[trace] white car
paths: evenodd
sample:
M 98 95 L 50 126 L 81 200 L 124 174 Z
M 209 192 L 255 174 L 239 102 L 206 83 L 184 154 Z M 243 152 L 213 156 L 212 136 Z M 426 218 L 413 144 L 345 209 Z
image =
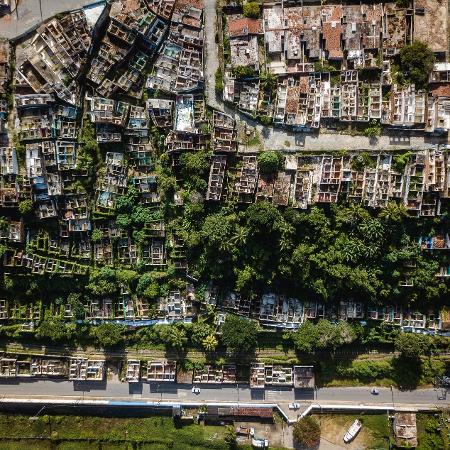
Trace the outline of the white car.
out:
M 299 403 L 293 402 L 294 403 L 289 403 L 288 408 L 291 410 L 296 410 L 300 408 L 300 404 Z
M 194 386 L 193 388 L 192 386 L 192 393 L 196 394 L 196 395 L 200 394 L 200 388 Z

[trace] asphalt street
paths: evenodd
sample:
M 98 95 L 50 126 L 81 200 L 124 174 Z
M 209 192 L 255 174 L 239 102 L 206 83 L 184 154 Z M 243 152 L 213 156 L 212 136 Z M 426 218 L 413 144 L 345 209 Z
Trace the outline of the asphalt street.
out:
M 141 399 L 162 401 L 251 402 L 284 403 L 296 401 L 301 402 L 348 403 L 356 405 L 362 404 L 385 405 L 449 405 L 450 399 L 439 399 L 441 392 L 434 389 L 422 389 L 411 391 L 400 391 L 396 389 L 384 388 L 379 388 L 379 395 L 372 395 L 369 387 L 325 388 L 307 392 L 286 387 L 259 389 L 250 389 L 248 385 L 200 385 L 200 394 L 196 395 L 191 392 L 192 384 L 164 383 L 124 383 L 116 381 L 106 382 L 74 382 L 54 380 L 33 380 L 29 379 L 13 380 L 0 380 L 0 397 L 22 397 L 37 398 L 41 396 L 62 398 L 66 397 L 103 398 L 112 400 L 117 399 L 126 400 Z

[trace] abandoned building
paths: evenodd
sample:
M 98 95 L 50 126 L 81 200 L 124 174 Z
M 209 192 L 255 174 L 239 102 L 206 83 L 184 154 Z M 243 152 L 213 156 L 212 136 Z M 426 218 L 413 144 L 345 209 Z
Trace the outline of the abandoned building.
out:
M 105 361 L 101 360 L 90 360 L 86 358 L 70 358 L 69 371 L 69 380 L 74 381 L 103 381 L 105 374 Z

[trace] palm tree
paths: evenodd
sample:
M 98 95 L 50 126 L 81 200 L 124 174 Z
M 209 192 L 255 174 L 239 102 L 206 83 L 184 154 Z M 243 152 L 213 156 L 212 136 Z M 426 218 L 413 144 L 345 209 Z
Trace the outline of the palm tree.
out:
M 380 212 L 379 217 L 384 220 L 388 222 L 401 222 L 402 218 L 406 217 L 408 215 L 407 210 L 403 204 L 399 204 L 395 202 L 389 202 L 385 208 Z
M 237 246 L 240 247 L 245 245 L 247 241 L 248 235 L 248 231 L 245 227 L 239 226 L 236 229 L 236 230 L 231 239 L 232 243 Z
M 211 334 L 212 335 L 208 335 L 203 341 L 202 344 L 206 351 L 213 351 L 217 348 L 218 342 L 217 337 L 216 339 L 215 335 Z

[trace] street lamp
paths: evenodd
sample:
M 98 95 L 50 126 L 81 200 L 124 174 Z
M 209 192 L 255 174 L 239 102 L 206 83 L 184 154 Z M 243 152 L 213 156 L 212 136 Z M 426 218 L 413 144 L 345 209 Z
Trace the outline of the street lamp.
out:
M 395 409 L 394 400 L 393 386 L 391 384 L 390 386 L 391 392 L 392 404 L 393 410 Z

